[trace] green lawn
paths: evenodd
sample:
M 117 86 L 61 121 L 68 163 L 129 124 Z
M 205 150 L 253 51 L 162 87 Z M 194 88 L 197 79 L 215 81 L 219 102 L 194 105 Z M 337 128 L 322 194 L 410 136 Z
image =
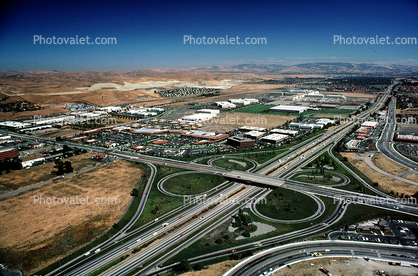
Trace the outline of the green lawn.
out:
M 272 225 L 277 229 L 271 232 L 254 237 L 240 240 L 230 239 L 225 239 L 223 235 L 228 234 L 228 229 L 222 229 L 219 232 L 219 238 L 223 240 L 221 244 L 215 243 L 217 245 L 209 245 L 201 240 L 205 240 L 205 237 L 193 243 L 185 249 L 181 251 L 173 257 L 165 262 L 164 265 L 173 264 L 171 263 L 177 262 L 183 259 L 188 259 L 197 256 L 206 254 L 227 248 L 240 245 L 252 243 L 264 239 L 280 235 L 312 226 L 314 224 L 320 223 L 330 216 L 334 212 L 336 205 L 333 200 L 334 199 L 318 196 L 325 204 L 326 208 L 324 212 L 320 217 L 310 221 L 294 224 L 286 224 L 267 221 L 257 216 L 247 209 L 243 211 L 248 212 L 254 222 L 260 222 Z M 225 227 L 221 225 L 220 228 Z
M 218 159 L 212 162 L 213 165 L 229 169 L 236 170 L 240 170 L 244 171 L 253 167 L 253 164 L 250 162 L 246 160 L 237 158 L 226 158 L 228 157 L 224 158 Z M 245 167 L 240 164 L 238 163 L 245 163 Z M 229 160 L 233 160 L 237 161 L 237 163 L 232 161 L 232 162 Z
M 257 205 L 257 210 L 262 214 L 268 217 L 275 219 L 291 220 L 292 219 L 300 219 L 305 218 L 314 214 L 317 209 L 317 203 L 310 197 L 302 193 L 282 188 L 277 188 L 266 196 L 266 202 L 262 201 Z
M 223 176 L 209 174 L 199 173 L 192 173 L 190 174 L 179 175 L 166 180 L 163 184 L 166 191 L 177 194 L 184 195 L 188 195 L 199 194 L 211 189 L 221 184 L 224 180 Z
M 158 170 L 154 181 L 151 189 L 149 193 L 147 202 L 141 215 L 134 224 L 128 231 L 131 231 L 144 224 L 174 209 L 184 204 L 183 198 L 179 197 L 171 197 L 164 194 L 159 191 L 157 187 L 157 184 L 160 179 L 168 175 L 173 173 L 185 171 L 185 170 L 178 168 L 174 168 L 162 166 L 157 166 Z
M 324 175 L 314 172 L 313 176 L 311 172 L 302 172 L 296 174 L 289 179 L 308 183 L 309 183 L 325 185 L 330 185 L 342 183 L 345 180 L 341 179 L 340 181 L 335 181 L 331 178 L 328 177 L 333 176 L 333 174 L 327 173 Z

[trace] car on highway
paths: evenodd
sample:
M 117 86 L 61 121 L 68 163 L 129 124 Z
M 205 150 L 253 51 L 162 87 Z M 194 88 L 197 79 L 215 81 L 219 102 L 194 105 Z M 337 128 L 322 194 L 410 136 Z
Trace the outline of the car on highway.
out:
M 184 233 L 182 233 L 181 236 L 184 236 Z
M 233 253 L 237 251 L 238 250 L 233 249 L 231 252 Z
M 183 216 L 180 216 L 179 219 L 183 218 Z

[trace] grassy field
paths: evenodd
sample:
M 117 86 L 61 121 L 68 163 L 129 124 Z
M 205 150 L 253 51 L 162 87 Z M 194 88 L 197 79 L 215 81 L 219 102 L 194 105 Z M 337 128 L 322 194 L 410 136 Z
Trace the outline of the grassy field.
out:
M 269 109 L 273 107 L 272 106 L 262 105 L 252 105 L 254 106 L 249 106 L 241 108 L 234 110 L 234 112 L 249 113 L 258 114 L 262 113 L 266 114 L 270 114 L 286 116 L 301 116 L 315 114 L 351 114 L 355 112 L 355 110 L 349 110 L 345 109 L 337 110 L 308 110 L 304 112 L 300 113 L 281 112 L 277 112 L 269 111 Z
M 129 230 L 133 230 L 142 225 L 172 210 L 177 207 L 183 205 L 183 198 L 179 197 L 171 197 L 164 194 L 159 191 L 157 187 L 157 184 L 160 179 L 170 174 L 185 171 L 185 170 L 178 168 L 174 168 L 162 166 L 157 166 L 158 170 L 154 181 L 151 189 L 149 193 L 148 199 L 141 215 L 131 228 Z
M 218 159 L 212 162 L 213 165 L 229 169 L 236 170 L 240 170 L 244 171 L 248 169 L 253 167 L 253 164 L 250 162 L 246 160 L 237 158 L 220 158 L 222 159 Z M 244 166 L 241 164 L 238 163 L 243 163 L 246 165 Z M 232 161 L 232 163 L 231 160 L 234 160 L 238 162 L 236 162 Z
M 224 180 L 222 176 L 209 174 L 199 173 L 188 174 L 180 175 L 173 177 L 164 182 L 164 188 L 169 192 L 182 195 L 188 195 L 199 194 L 211 189 L 221 184 Z
M 317 204 L 312 198 L 302 193 L 286 189 L 281 188 L 277 188 L 268 194 L 266 198 L 266 202 L 261 201 L 257 206 L 257 210 L 262 214 L 268 217 L 275 219 L 281 219 L 285 220 L 296 219 L 300 219 L 305 218 L 314 214 L 315 213 Z
M 19 189 L 28 186 L 51 179 L 57 176 L 51 172 L 58 170 L 53 168 L 55 166 L 54 162 L 50 162 L 45 164 L 26 169 L 24 169 L 13 171 L 0 175 L 0 190 L 5 192 Z M 88 158 L 96 155 L 91 153 L 86 153 L 79 155 L 75 156 L 64 159 L 61 161 L 70 161 L 72 166 L 75 171 L 94 165 L 98 163 Z

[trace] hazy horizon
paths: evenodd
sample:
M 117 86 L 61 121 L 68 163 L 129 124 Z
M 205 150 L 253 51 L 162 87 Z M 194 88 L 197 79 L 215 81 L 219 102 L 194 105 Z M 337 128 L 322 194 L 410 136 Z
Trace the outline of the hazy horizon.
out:
M 418 1 L 410 0 L 400 2 L 374 1 L 359 1 L 320 1 L 313 3 L 309 1 L 260 3 L 253 1 L 239 1 L 203 3 L 189 2 L 176 3 L 165 1 L 130 3 L 122 1 L 117 3 L 109 2 L 94 3 L 77 1 L 61 3 L 46 1 L 37 2 L 21 1 L 9 4 L 2 4 L 0 32 L 0 70 L 35 71 L 63 71 L 70 72 L 93 71 L 116 71 L 173 68 L 187 69 L 193 67 L 218 66 L 231 66 L 241 64 L 278 64 L 288 66 L 305 63 L 321 62 L 368 63 L 383 65 L 401 65 L 418 66 L 418 46 L 416 42 L 418 30 Z M 99 45 L 82 44 L 88 38 L 93 43 L 96 38 L 113 44 Z M 414 44 L 395 44 L 396 37 L 399 43 L 406 42 Z M 257 44 L 245 44 L 247 37 L 249 42 L 257 42 Z M 70 44 L 72 38 L 77 44 Z

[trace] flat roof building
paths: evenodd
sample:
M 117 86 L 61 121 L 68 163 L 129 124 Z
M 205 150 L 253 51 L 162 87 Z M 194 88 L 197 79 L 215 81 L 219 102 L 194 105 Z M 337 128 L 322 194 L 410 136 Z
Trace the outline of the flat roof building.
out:
M 308 107 L 298 106 L 291 106 L 281 105 L 279 106 L 273 107 L 269 109 L 269 111 L 278 112 L 296 113 L 301 113 L 309 109 Z
M 266 136 L 262 138 L 261 137 L 261 142 L 262 141 L 274 144 L 282 141 L 289 138 L 289 136 L 288 135 L 278 134 L 273 134 Z
M 297 130 L 293 130 L 277 129 L 273 129 L 269 132 L 274 133 L 276 133 L 289 135 L 293 136 L 298 134 L 299 132 Z
M 247 136 L 247 137 L 256 139 L 263 136 L 264 135 L 266 134 L 264 132 L 256 131 L 250 131 L 246 133 L 245 132 L 245 136 Z
M 227 144 L 233 146 L 237 148 L 242 148 L 251 147 L 255 146 L 255 140 L 239 136 L 232 136 L 234 137 L 229 137 L 227 140 Z

